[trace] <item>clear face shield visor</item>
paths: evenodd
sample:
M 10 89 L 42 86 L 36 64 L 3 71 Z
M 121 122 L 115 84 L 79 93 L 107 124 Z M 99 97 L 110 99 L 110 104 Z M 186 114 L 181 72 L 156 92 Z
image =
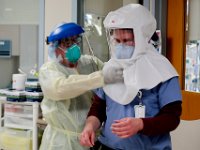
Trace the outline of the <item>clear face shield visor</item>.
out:
M 67 59 L 71 62 L 74 63 L 79 59 L 81 54 L 80 47 L 82 41 L 82 37 L 81 35 L 78 35 L 67 38 L 64 38 L 60 40 L 50 43 L 48 50 L 49 50 L 49 59 L 52 59 L 58 62 L 59 62 L 66 58 Z M 57 48 L 61 50 L 63 51 L 56 51 Z
M 111 55 L 112 58 L 121 59 L 130 59 L 132 57 L 134 50 L 135 46 L 134 35 L 133 29 L 127 28 L 117 28 L 113 29 L 107 29 L 107 35 L 108 43 Z

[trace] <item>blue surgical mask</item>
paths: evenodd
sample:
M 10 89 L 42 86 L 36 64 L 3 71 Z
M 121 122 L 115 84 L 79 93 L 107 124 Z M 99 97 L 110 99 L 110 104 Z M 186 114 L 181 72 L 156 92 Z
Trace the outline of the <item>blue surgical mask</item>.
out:
M 115 47 L 115 55 L 117 59 L 130 59 L 132 57 L 135 47 L 134 46 L 130 46 L 122 44 L 117 44 Z
M 71 47 L 67 48 L 65 55 L 65 56 L 69 62 L 74 63 L 76 63 L 79 59 L 81 55 L 80 48 L 77 44 L 73 44 Z

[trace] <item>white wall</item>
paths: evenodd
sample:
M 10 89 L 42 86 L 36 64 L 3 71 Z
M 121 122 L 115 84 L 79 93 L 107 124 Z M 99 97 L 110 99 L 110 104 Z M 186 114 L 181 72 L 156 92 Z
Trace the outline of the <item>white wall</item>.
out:
M 199 143 L 200 135 L 200 120 L 190 120 L 192 121 L 181 120 L 181 121 L 177 129 L 171 132 L 172 142 L 172 149 L 175 150 L 199 150 L 200 148 L 200 141 Z
M 2 88 L 6 88 L 11 87 L 11 84 L 12 74 L 17 72 L 17 69 L 19 65 L 19 57 L 17 56 L 9 58 L 0 58 L 0 89 Z
M 76 19 L 74 18 L 78 17 L 75 15 L 77 8 L 75 8 L 73 7 L 77 5 L 75 5 L 77 1 L 75 0 L 58 0 L 60 1 L 52 0 L 45 0 L 45 37 L 49 35 L 54 26 L 59 23 L 64 21 L 65 22 L 76 21 Z M 44 52 L 45 61 L 47 61 L 48 55 L 47 47 L 45 43 L 45 54 Z
M 36 63 L 37 65 L 38 55 L 38 25 L 20 25 L 20 60 L 19 65 L 21 69 L 23 69 L 24 72 L 29 73 L 32 68 L 33 68 Z
M 124 5 L 126 5 L 130 3 L 138 3 L 138 0 L 85 0 L 85 8 L 87 13 L 90 13 L 101 16 L 106 16 L 111 10 L 115 10 Z
M 0 24 L 38 24 L 39 12 L 39 0 L 4 0 L 0 0 Z
M 140 1 L 138 0 L 123 0 L 123 5 L 126 5 L 132 3 L 138 3 Z
M 85 12 L 93 14 L 100 16 L 106 16 L 108 13 L 109 12 L 112 10 L 114 10 L 122 6 L 123 4 L 123 0 L 85 0 L 85 10 L 86 8 Z

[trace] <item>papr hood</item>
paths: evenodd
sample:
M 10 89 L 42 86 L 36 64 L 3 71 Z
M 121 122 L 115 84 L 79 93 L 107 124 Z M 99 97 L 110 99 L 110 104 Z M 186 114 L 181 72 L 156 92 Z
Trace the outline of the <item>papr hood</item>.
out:
M 106 29 L 123 28 L 132 28 L 134 33 L 135 43 L 135 50 L 131 59 L 120 59 L 111 58 L 105 65 L 105 67 L 114 66 L 118 65 L 124 68 L 123 74 L 124 78 L 124 83 L 120 83 L 110 84 L 107 85 L 103 88 L 106 94 L 110 97 L 115 101 L 123 105 L 130 103 L 135 97 L 140 89 L 150 89 L 162 82 L 164 82 L 173 77 L 178 75 L 174 68 L 167 59 L 157 52 L 155 48 L 151 44 L 149 41 L 156 30 L 156 21 L 153 15 L 143 6 L 139 4 L 130 4 L 109 13 L 106 17 L 104 21 L 104 25 Z

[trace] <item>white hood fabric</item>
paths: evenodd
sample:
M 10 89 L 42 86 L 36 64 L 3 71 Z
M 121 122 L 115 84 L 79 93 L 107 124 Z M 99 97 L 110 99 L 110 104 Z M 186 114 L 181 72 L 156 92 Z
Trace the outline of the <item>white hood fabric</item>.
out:
M 123 73 L 124 79 L 124 83 L 120 83 L 110 84 L 106 85 L 103 89 L 108 96 L 118 103 L 124 105 L 129 104 L 135 97 L 140 89 L 151 89 L 160 83 L 168 80 L 169 79 L 178 75 L 176 71 L 169 61 L 163 56 L 157 52 L 155 48 L 149 43 L 150 38 L 156 30 L 156 20 L 147 9 L 143 6 L 139 4 L 129 4 L 114 11 L 109 13 L 106 17 L 104 21 L 104 25 L 106 29 L 115 28 L 131 28 L 134 30 L 135 46 L 135 50 L 133 55 L 131 59 L 117 59 L 111 56 L 111 59 L 106 63 L 104 67 L 117 66 L 122 66 L 124 70 Z

